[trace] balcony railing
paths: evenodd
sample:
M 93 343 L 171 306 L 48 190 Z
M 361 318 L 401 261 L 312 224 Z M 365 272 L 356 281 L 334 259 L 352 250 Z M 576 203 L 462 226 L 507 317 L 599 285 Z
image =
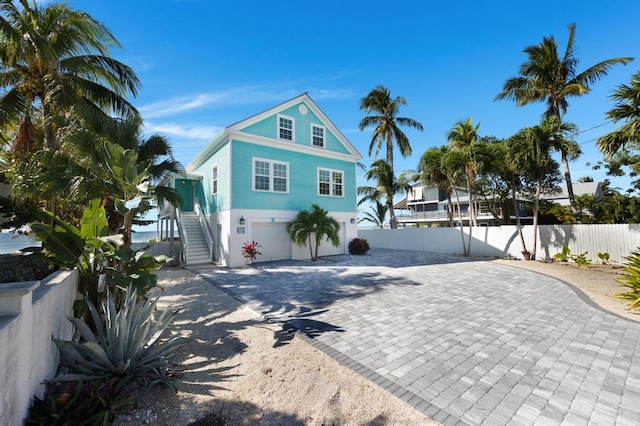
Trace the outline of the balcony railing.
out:
M 447 211 L 438 210 L 438 211 L 411 212 L 410 214 L 404 214 L 396 215 L 397 222 L 436 221 L 447 221 L 449 218 Z M 481 208 L 477 215 L 477 219 L 491 219 L 494 217 L 489 209 Z M 468 220 L 469 215 L 467 211 L 462 211 L 461 218 Z M 454 221 L 458 219 L 458 214 L 456 211 L 452 216 Z

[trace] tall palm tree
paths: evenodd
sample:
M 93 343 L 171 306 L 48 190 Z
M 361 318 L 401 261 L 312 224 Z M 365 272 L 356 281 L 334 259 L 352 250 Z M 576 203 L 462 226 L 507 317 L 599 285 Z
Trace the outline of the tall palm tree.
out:
M 473 125 L 471 117 L 466 120 L 457 122 L 451 130 L 447 133 L 446 138 L 450 143 L 452 148 L 459 151 L 464 155 L 465 159 L 464 169 L 469 201 L 469 217 L 470 223 L 477 227 L 477 217 L 473 195 L 473 189 L 475 180 L 476 166 L 474 156 L 474 148 L 478 141 L 478 130 L 480 123 Z
M 388 206 L 378 200 L 375 200 L 375 204 L 370 207 L 370 211 L 365 211 L 362 218 L 357 222 L 370 222 L 381 229 L 383 229 L 385 224 L 386 218 L 387 213 L 389 210 Z
M 378 85 L 361 100 L 359 108 L 369 114 L 360 121 L 359 126 L 361 132 L 369 127 L 374 127 L 368 155 L 371 156 L 375 149 L 374 160 L 383 144 L 386 148 L 386 160 L 393 171 L 393 153 L 396 143 L 403 158 L 411 155 L 412 151 L 408 138 L 405 133 L 401 130 L 400 125 L 423 131 L 423 125 L 415 120 L 405 117 L 398 117 L 400 107 L 408 103 L 405 97 L 397 97 L 392 99 L 390 90 L 382 85 Z
M 13 135 L 13 149 L 17 150 L 16 137 L 32 139 L 41 131 L 46 148 L 54 148 L 54 118 L 69 106 L 78 106 L 80 111 L 97 110 L 129 117 L 137 114 L 136 109 L 124 98 L 130 93 L 135 95 L 139 86 L 139 81 L 132 69 L 111 57 L 109 48 L 121 46 L 103 24 L 83 12 L 70 9 L 65 3 L 53 3 L 43 6 L 28 0 L 0 0 L 0 87 L 3 91 L 0 101 L 0 132 L 7 143 L 7 132 L 17 127 L 19 131 Z M 41 123 L 37 125 L 33 122 L 34 106 L 39 107 Z M 22 147 L 32 147 L 33 141 L 26 144 L 23 139 Z
M 287 229 L 293 242 L 300 246 L 308 245 L 310 250 L 311 260 L 316 261 L 318 257 L 318 249 L 321 243 L 322 239 L 326 237 L 334 247 L 338 246 L 340 242 L 339 232 L 340 228 L 339 222 L 328 214 L 328 212 L 316 204 L 312 204 L 311 209 L 300 211 L 291 223 L 287 224 Z
M 607 118 L 615 123 L 624 120 L 624 124 L 618 129 L 598 139 L 597 145 L 601 152 L 608 157 L 610 157 L 629 144 L 635 150 L 640 149 L 640 71 L 631 77 L 630 83 L 618 86 L 611 96 L 615 103 L 614 107 L 607 113 Z
M 503 90 L 496 96 L 497 100 L 509 99 L 515 101 L 517 106 L 522 106 L 536 102 L 547 102 L 547 109 L 543 116 L 547 118 L 554 116 L 560 120 L 567 110 L 569 97 L 583 96 L 591 91 L 590 85 L 602 79 L 615 64 L 626 64 L 634 59 L 630 57 L 623 57 L 607 59 L 596 64 L 579 73 L 576 69 L 579 63 L 579 59 L 575 57 L 576 49 L 574 45 L 575 24 L 569 24 L 569 36 L 564 53 L 561 57 L 558 51 L 558 46 L 553 36 L 545 37 L 540 44 L 526 47 L 524 51 L 528 56 L 528 61 L 521 64 L 518 76 L 507 79 L 503 86 Z M 575 200 L 568 161 L 569 153 L 561 150 L 560 153 L 571 207 L 574 215 L 579 213 Z
M 367 180 L 374 180 L 377 186 L 361 186 L 357 188 L 357 194 L 363 196 L 358 203 L 360 205 L 366 201 L 370 201 L 374 202 L 379 201 L 384 197 L 389 212 L 390 220 L 390 226 L 393 230 L 397 228 L 397 223 L 393 207 L 393 196 L 397 194 L 403 193 L 411 190 L 410 180 L 406 175 L 402 175 L 396 178 L 390 165 L 384 160 L 377 160 L 372 163 L 370 168 L 364 175 Z

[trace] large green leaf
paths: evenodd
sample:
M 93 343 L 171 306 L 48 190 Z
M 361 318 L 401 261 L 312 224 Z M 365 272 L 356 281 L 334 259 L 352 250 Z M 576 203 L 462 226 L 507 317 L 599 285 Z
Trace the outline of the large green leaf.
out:
M 109 228 L 105 210 L 100 199 L 95 199 L 90 202 L 89 207 L 85 208 L 81 220 L 81 235 L 85 237 L 94 237 L 94 238 L 107 236 L 109 232 Z

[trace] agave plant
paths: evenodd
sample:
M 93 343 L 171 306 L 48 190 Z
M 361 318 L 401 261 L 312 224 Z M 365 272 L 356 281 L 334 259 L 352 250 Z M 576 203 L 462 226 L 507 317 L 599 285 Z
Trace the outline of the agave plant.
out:
M 96 335 L 82 319 L 69 317 L 81 336 L 81 342 L 53 340 L 60 351 L 60 363 L 69 369 L 69 374 L 57 377 L 55 381 L 88 380 L 110 377 L 130 377 L 143 380 L 146 386 L 151 387 L 158 383 L 163 383 L 171 386 L 167 379 L 168 358 L 174 349 L 185 343 L 185 338 L 175 337 L 161 343 L 159 339 L 164 331 L 172 322 L 179 311 L 164 310 L 155 322 L 152 316 L 159 298 L 147 299 L 136 304 L 136 289 L 129 288 L 124 302 L 119 311 L 110 293 L 102 305 L 102 318 L 92 303 L 87 304 L 93 320 L 97 326 Z
M 615 297 L 631 302 L 630 307 L 632 309 L 640 310 L 640 248 L 638 248 L 625 258 L 624 271 L 628 274 L 616 280 L 622 285 L 627 287 L 631 290 L 628 292 L 615 295 Z

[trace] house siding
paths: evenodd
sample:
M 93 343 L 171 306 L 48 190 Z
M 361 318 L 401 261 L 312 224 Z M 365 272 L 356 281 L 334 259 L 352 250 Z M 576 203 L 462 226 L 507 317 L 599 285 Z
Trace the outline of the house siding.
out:
M 225 143 L 206 161 L 195 171 L 203 176 L 202 185 L 199 185 L 199 193 L 196 194 L 203 210 L 207 214 L 228 210 L 231 208 L 231 183 L 230 179 L 231 175 L 231 147 L 229 143 Z M 215 163 L 218 167 L 218 188 L 217 195 L 213 195 L 212 170 Z
M 314 124 L 325 127 L 325 148 L 316 148 L 320 150 L 325 150 L 347 154 L 351 154 L 349 151 L 330 130 L 327 123 L 323 123 L 304 102 L 302 102 L 291 107 L 281 111 L 278 114 L 293 118 L 295 125 L 294 136 L 295 138 L 293 142 L 281 141 L 283 143 L 293 143 L 306 146 L 311 146 L 311 124 Z M 277 113 L 247 127 L 240 129 L 241 132 L 273 139 L 277 139 L 278 124 L 277 120 Z M 304 115 L 300 113 L 300 106 L 304 104 L 308 111 Z
M 311 204 L 316 203 L 328 211 L 355 212 L 356 200 L 355 164 L 352 162 L 333 159 L 276 148 L 248 143 L 243 141 L 233 140 L 232 145 L 234 150 L 232 169 L 232 209 L 243 209 L 301 210 L 310 208 Z M 289 163 L 289 193 L 284 193 L 254 191 L 252 186 L 253 166 L 252 159 L 257 158 Z M 317 167 L 344 171 L 343 197 L 319 196 L 317 186 Z

